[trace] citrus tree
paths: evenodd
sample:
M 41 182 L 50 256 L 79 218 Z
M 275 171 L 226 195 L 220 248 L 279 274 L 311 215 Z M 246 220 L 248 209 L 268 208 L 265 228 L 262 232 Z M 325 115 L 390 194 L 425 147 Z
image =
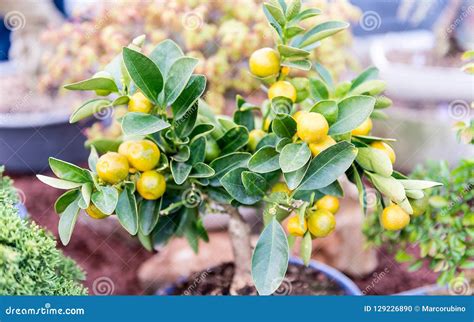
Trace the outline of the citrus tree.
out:
M 296 238 L 302 238 L 300 254 L 307 264 L 311 255 L 312 239 L 325 237 L 335 229 L 335 217 L 343 191 L 338 179 L 345 174 L 359 188 L 361 204 L 365 206 L 366 185 L 370 184 L 386 198 L 379 198 L 386 208 L 381 217 L 382 226 L 391 230 L 403 229 L 408 223 L 413 210 L 408 198 L 422 198 L 424 189 L 438 184 L 433 182 L 412 180 L 393 170 L 394 152 L 388 144 L 392 140 L 370 136 L 372 118 L 383 117 L 382 109 L 390 106 L 390 100 L 380 95 L 384 88 L 375 68 L 369 68 L 352 81 L 335 84 L 323 66 L 308 59 L 310 52 L 321 40 L 347 28 L 347 22 L 329 21 L 304 29 L 300 22 L 321 13 L 315 8 L 302 9 L 300 0 L 288 2 L 274 1 L 264 4 L 263 9 L 269 23 L 275 32 L 275 48 L 265 48 L 254 51 L 249 60 L 251 74 L 260 79 L 269 96 L 262 106 L 256 106 L 237 95 L 233 117 L 215 115 L 201 98 L 206 86 L 205 76 L 193 73 L 197 60 L 186 56 L 174 42 L 166 40 L 158 44 L 148 56 L 141 53 L 144 37 L 137 38 L 101 72 L 86 80 L 65 86 L 71 90 L 94 90 L 100 97 L 86 102 L 71 115 L 72 123 L 105 109 L 127 104 L 128 110 L 121 120 L 123 142 L 92 146 L 88 170 L 51 157 L 49 165 L 57 178 L 38 176 L 40 180 L 54 187 L 67 190 L 56 202 L 55 209 L 60 214 L 59 233 L 63 243 L 68 244 L 80 209 L 84 209 L 92 218 L 106 218 L 114 214 L 129 233 L 138 237 L 146 248 L 165 243 L 173 236 L 185 236 L 196 252 L 199 240 L 209 239 L 201 217 L 207 211 L 222 210 L 230 215 L 229 232 L 233 247 L 236 268 L 231 289 L 232 295 L 253 282 L 260 294 L 271 294 L 278 288 L 287 270 L 290 246 Z M 241 205 L 263 207 L 264 228 L 252 256 L 249 230 L 238 210 Z M 291 78 L 292 70 L 307 71 L 317 71 L 317 78 Z M 280 223 L 289 217 L 286 232 Z

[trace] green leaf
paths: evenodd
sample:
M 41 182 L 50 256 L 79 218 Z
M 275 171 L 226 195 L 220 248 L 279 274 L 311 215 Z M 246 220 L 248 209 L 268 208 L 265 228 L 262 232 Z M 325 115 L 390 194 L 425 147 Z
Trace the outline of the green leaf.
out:
M 341 141 L 325 150 L 310 162 L 308 169 L 298 190 L 313 190 L 322 188 L 327 186 L 333 182 L 349 168 L 353 162 L 357 154 L 357 149 L 351 144 L 345 141 Z
M 67 245 L 69 243 L 77 218 L 80 209 L 78 205 L 78 201 L 80 197 L 79 193 L 77 198 L 67 206 L 65 210 L 61 213 L 58 226 L 58 231 L 60 239 L 63 245 Z
M 272 14 L 265 5 L 263 8 L 263 10 L 265 15 L 269 23 L 275 30 L 280 38 L 281 39 L 283 39 L 283 31 L 282 27 L 278 21 L 274 18 Z M 281 11 L 279 8 L 275 7 L 271 9 L 277 9 Z M 281 14 L 283 14 L 282 11 Z
M 250 159 L 251 155 L 250 153 L 242 152 L 231 153 L 217 158 L 210 163 L 210 166 L 214 169 L 216 178 L 220 178 L 228 172 L 236 168 L 242 167 L 246 167 L 249 159 Z
M 188 136 L 192 132 L 197 121 L 198 114 L 198 110 L 199 104 L 197 100 L 186 112 L 180 119 L 175 119 L 174 122 L 176 133 L 176 134 L 182 138 L 184 138 Z
M 333 21 L 328 21 L 317 25 L 304 34 L 304 35 L 298 44 L 298 47 L 304 47 L 330 36 L 349 27 L 349 25 L 347 22 Z
M 308 71 L 310 70 L 312 65 L 310 60 L 306 59 L 302 59 L 304 60 L 285 60 L 281 62 L 281 66 L 284 66 L 292 68 L 299 69 L 304 71 Z
M 97 138 L 99 139 L 94 139 L 86 141 L 85 146 L 86 148 L 90 148 L 94 147 L 97 151 L 100 154 L 104 154 L 111 151 L 113 152 L 117 152 L 119 147 L 122 142 L 122 140 L 114 139 L 105 139 Z
M 163 77 L 157 65 L 150 59 L 144 55 L 134 50 L 127 48 L 123 48 L 123 57 L 126 68 L 135 84 L 150 101 L 156 103 L 159 95 L 163 88 Z
M 73 164 L 51 157 L 49 159 L 49 164 L 54 174 L 59 178 L 64 180 L 78 183 L 82 183 L 91 182 L 92 180 L 90 173 L 86 170 L 79 167 Z
M 225 133 L 222 137 L 217 140 L 217 143 L 221 149 L 221 153 L 224 154 L 230 153 L 238 150 L 246 145 L 247 145 L 249 137 L 249 132 L 245 127 L 241 126 L 237 126 L 232 128 Z
M 78 190 L 70 190 L 61 195 L 56 201 L 54 205 L 55 213 L 59 214 L 63 213 L 69 205 L 73 202 L 78 200 L 79 198 L 80 191 Z
M 177 185 L 178 184 L 179 185 L 185 182 L 191 172 L 192 168 L 192 165 L 184 162 L 178 162 L 172 159 L 171 164 L 171 171 L 174 179 Z
M 259 173 L 268 173 L 280 169 L 279 158 L 279 153 L 272 147 L 266 146 L 257 151 L 250 159 L 248 162 L 248 166 L 251 171 Z
M 61 189 L 66 190 L 74 189 L 79 187 L 83 184 L 82 183 L 74 182 L 69 181 L 55 178 L 42 175 L 37 175 L 37 178 L 42 182 L 48 185 L 57 189 Z
M 281 26 L 283 27 L 286 23 L 286 19 L 284 14 L 281 9 L 268 3 L 264 3 L 264 8 L 268 10 L 268 11 L 276 22 Z
M 113 79 L 104 77 L 94 77 L 92 78 L 63 86 L 69 90 L 79 90 L 83 91 L 88 90 L 105 90 L 117 93 L 118 89 Z
M 276 291 L 283 280 L 287 270 L 289 257 L 289 247 L 285 232 L 276 219 L 273 219 L 266 227 L 260 236 L 256 245 L 252 258 L 252 277 L 256 288 L 260 295 L 269 295 Z
M 386 87 L 386 83 L 384 81 L 380 80 L 369 80 L 362 83 L 356 87 L 351 89 L 350 94 L 353 95 L 360 95 L 365 94 L 373 96 L 377 95 L 384 91 Z
M 333 81 L 330 73 L 324 66 L 317 62 L 314 64 L 314 68 L 317 73 L 324 82 L 326 84 L 330 87 L 332 88 L 334 85 L 333 86 Z
M 343 134 L 351 131 L 356 128 L 364 122 L 370 115 L 374 109 L 375 99 L 369 96 L 351 96 L 339 102 L 338 108 L 339 108 L 337 121 L 330 127 L 329 134 L 333 135 L 338 134 Z
M 299 185 L 304 177 L 305 174 L 307 170 L 307 166 L 305 166 L 293 172 L 291 172 L 283 173 L 285 181 L 286 182 L 289 189 L 292 190 L 296 189 Z
M 109 186 L 103 186 L 100 191 L 95 191 L 92 195 L 91 199 L 95 206 L 103 213 L 107 215 L 111 215 L 114 211 L 117 205 L 118 199 L 118 192 L 116 188 Z
M 250 205 L 254 204 L 260 200 L 260 196 L 252 195 L 248 194 L 242 181 L 242 173 L 248 170 L 244 168 L 237 168 L 230 171 L 226 174 L 220 179 L 221 184 L 232 197 L 239 202 L 246 205 Z
M 325 187 L 319 189 L 317 190 L 325 195 L 329 195 L 337 197 L 342 197 L 344 196 L 344 192 L 342 187 L 340 183 L 337 180 Z
M 129 96 L 125 95 L 121 96 L 120 96 L 114 99 L 113 103 L 112 101 L 112 106 L 116 106 L 127 105 L 130 99 Z
M 215 128 L 216 127 L 212 124 L 204 123 L 201 124 L 197 124 L 194 128 L 190 135 L 189 134 L 190 138 L 196 138 L 200 136 L 204 136 L 212 132 Z
M 206 86 L 206 80 L 205 76 L 201 75 L 192 75 L 189 80 L 185 88 L 172 104 L 172 108 L 173 114 L 175 119 L 179 119 L 189 113 L 189 108 L 194 106 L 195 102 L 200 98 L 204 91 Z
M 304 236 L 301 243 L 300 254 L 301 257 L 303 261 L 304 265 L 308 266 L 311 258 L 312 250 L 312 243 L 311 232 L 307 231 Z
M 286 57 L 293 59 L 298 58 L 304 58 L 310 55 L 310 52 L 302 49 L 285 45 L 278 45 L 277 48 L 281 56 Z
M 318 9 L 314 8 L 310 8 L 302 11 L 294 18 L 293 19 L 293 20 L 298 21 L 302 21 L 310 18 L 321 14 L 321 11 Z
M 377 149 L 369 147 L 365 148 L 360 148 L 356 159 L 357 163 L 364 169 L 381 175 L 386 177 L 390 177 L 393 171 L 393 167 L 391 162 L 388 156 L 383 152 Z
M 117 203 L 116 212 L 118 218 L 122 226 L 132 235 L 137 234 L 138 230 L 138 217 L 137 206 L 135 197 L 133 193 L 127 185 L 121 193 Z
M 423 191 L 421 190 L 407 190 L 405 191 L 408 198 L 415 199 L 422 199 L 425 195 Z
M 373 142 L 383 141 L 386 142 L 396 142 L 396 139 L 388 138 L 384 138 L 373 136 L 368 136 L 354 135 L 353 137 L 358 139 L 364 142 L 365 143 L 369 144 Z
M 414 257 L 406 252 L 407 251 L 402 250 L 398 250 L 395 256 L 396 261 L 402 263 L 406 262 L 410 262 L 413 261 Z
M 91 171 L 96 172 L 96 167 L 99 157 L 99 156 L 95 147 L 93 146 L 91 146 L 91 150 L 88 159 L 88 165 Z
M 171 126 L 170 124 L 164 120 L 154 115 L 147 114 L 143 113 L 133 112 L 128 112 L 124 117 L 122 121 L 122 128 L 125 135 L 134 136 L 143 136 L 154 133 L 158 132 Z
M 236 124 L 243 126 L 249 131 L 253 130 L 255 127 L 254 116 L 252 110 L 236 110 L 234 113 L 233 119 Z
M 301 0 L 292 0 L 289 4 L 286 11 L 286 16 L 287 20 L 290 20 L 297 16 L 301 9 Z
M 281 151 L 279 158 L 279 163 L 281 170 L 285 173 L 293 172 L 301 168 L 308 162 L 311 157 L 311 151 L 306 143 L 290 143 L 292 144 L 285 145 Z
M 189 178 L 209 178 L 215 175 L 215 173 L 214 169 L 204 163 L 200 162 L 195 164 L 194 164 L 193 168 L 189 176 Z
M 180 58 L 184 55 L 180 47 L 173 41 L 169 39 L 166 39 L 158 44 L 149 55 L 151 60 L 158 66 L 164 78 L 166 79 L 169 70 L 175 61 Z
M 185 87 L 193 72 L 199 60 L 189 57 L 181 57 L 174 62 L 169 71 L 164 87 L 165 102 L 169 105 L 173 104 Z
M 101 111 L 106 108 L 110 107 L 111 106 L 111 102 L 109 100 L 105 99 L 93 99 L 88 101 L 75 110 L 70 117 L 69 122 L 71 123 L 75 123 L 81 120 L 91 116 Z
M 405 190 L 402 184 L 396 179 L 392 177 L 384 177 L 380 175 L 368 172 L 366 172 L 372 182 L 378 191 L 390 198 L 393 201 L 398 204 L 406 200 Z
M 297 35 L 303 33 L 305 29 L 299 26 L 290 26 L 285 29 L 285 34 L 287 38 L 292 38 Z
M 241 175 L 242 182 L 244 187 L 247 194 L 252 195 L 261 196 L 265 195 L 269 187 L 268 183 L 264 177 L 256 173 L 248 171 L 243 171 Z
M 142 231 L 144 235 L 150 235 L 153 230 L 158 222 L 160 215 L 161 205 L 163 198 L 160 198 L 160 200 L 142 200 L 140 203 L 140 208 L 138 214 L 138 221 L 141 233 Z
M 351 89 L 353 89 L 357 87 L 364 82 L 370 80 L 374 79 L 378 77 L 378 69 L 374 67 L 370 67 L 365 70 L 358 76 L 352 81 Z
M 330 125 L 334 124 L 336 121 L 338 117 L 338 106 L 336 101 L 332 100 L 321 100 L 315 104 L 310 110 L 310 112 L 315 112 L 321 114 L 325 117 L 329 124 Z
M 81 197 L 78 203 L 79 207 L 82 209 L 86 209 L 89 207 L 90 203 L 91 195 L 92 193 L 93 183 L 86 183 L 82 185 L 81 190 Z
M 272 129 L 274 133 L 280 137 L 292 138 L 296 132 L 296 126 L 297 128 L 296 121 L 290 116 L 288 115 L 286 116 L 274 119 L 272 123 Z
M 444 184 L 437 182 L 425 180 L 399 180 L 399 181 L 403 186 L 405 189 L 412 190 L 422 190 L 432 188 L 437 186 L 441 186 Z
M 327 100 L 329 96 L 329 92 L 327 88 L 325 83 L 319 79 L 310 79 L 310 84 L 309 89 L 312 97 L 317 100 Z
M 204 137 L 197 137 L 199 138 L 193 140 L 189 145 L 191 154 L 189 162 L 192 166 L 193 165 L 199 162 L 204 162 L 205 157 L 206 145 L 206 138 Z

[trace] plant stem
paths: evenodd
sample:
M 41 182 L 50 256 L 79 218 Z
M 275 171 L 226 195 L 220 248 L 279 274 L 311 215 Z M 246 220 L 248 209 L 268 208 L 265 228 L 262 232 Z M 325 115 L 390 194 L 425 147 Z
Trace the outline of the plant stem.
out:
M 230 295 L 238 295 L 237 291 L 250 285 L 252 285 L 251 268 L 251 263 L 252 253 L 250 235 L 250 227 L 245 222 L 242 216 L 239 212 L 238 209 L 229 205 L 223 205 L 223 207 L 230 216 L 228 230 L 234 256 L 234 262 L 235 270 L 230 289 Z

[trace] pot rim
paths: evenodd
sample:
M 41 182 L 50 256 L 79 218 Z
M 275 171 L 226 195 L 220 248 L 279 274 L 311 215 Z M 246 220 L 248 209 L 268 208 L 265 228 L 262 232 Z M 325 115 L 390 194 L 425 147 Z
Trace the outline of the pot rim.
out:
M 314 260 L 310 260 L 308 267 L 321 272 L 331 279 L 336 282 L 347 295 L 359 296 L 364 295 L 357 285 L 348 277 L 338 270 L 330 266 L 318 261 Z M 175 288 L 174 284 L 171 284 L 159 289 L 155 294 L 158 295 L 170 295 L 174 292 Z M 294 257 L 289 257 L 289 264 L 304 266 L 302 259 Z M 180 277 L 177 282 L 186 280 L 186 277 Z

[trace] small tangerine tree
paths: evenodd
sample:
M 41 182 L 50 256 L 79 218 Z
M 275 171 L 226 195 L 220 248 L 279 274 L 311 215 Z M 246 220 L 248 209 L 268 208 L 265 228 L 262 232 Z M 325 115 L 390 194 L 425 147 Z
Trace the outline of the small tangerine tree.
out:
M 71 115 L 72 123 L 105 109 L 127 104 L 129 109 L 122 119 L 123 141 L 120 145 L 106 142 L 92 147 L 87 169 L 50 157 L 50 166 L 57 178 L 38 176 L 41 181 L 54 187 L 67 190 L 56 202 L 55 209 L 60 214 L 59 233 L 63 243 L 68 244 L 80 209 L 84 209 L 91 217 L 99 219 L 115 214 L 122 225 L 131 235 L 136 235 L 147 249 L 152 249 L 153 245 L 166 243 L 172 236 L 185 236 L 196 252 L 199 240 L 209 240 L 202 222 L 202 214 L 217 207 L 230 214 L 229 229 L 235 260 L 235 272 L 230 292 L 234 295 L 253 282 L 260 294 L 271 294 L 279 287 L 287 270 L 290 246 L 296 238 L 302 238 L 300 254 L 307 265 L 311 256 L 312 239 L 325 237 L 335 229 L 335 217 L 343 191 L 338 179 L 345 174 L 359 188 L 361 204 L 365 206 L 366 184 L 372 184 L 385 198 L 379 198 L 385 209 L 380 218 L 385 229 L 398 230 L 408 225 L 413 210 L 408 197 L 421 199 L 424 189 L 437 185 L 433 182 L 412 180 L 393 170 L 395 153 L 387 143 L 392 140 L 370 136 L 373 118 L 384 116 L 382 110 L 390 105 L 390 100 L 381 95 L 385 84 L 376 78 L 377 70 L 371 67 L 351 81 L 335 85 L 325 67 L 309 60 L 310 51 L 322 40 L 348 27 L 346 22 L 330 21 L 305 29 L 300 26 L 301 22 L 320 13 L 316 8 L 302 9 L 300 0 L 294 0 L 287 4 L 283 1 L 272 1 L 262 6 L 269 23 L 276 33 L 276 48 L 263 48 L 253 53 L 249 61 L 250 69 L 268 92 L 268 99 L 259 107 L 237 95 L 236 109 L 232 117 L 214 115 L 201 97 L 206 87 L 206 77 L 192 73 L 198 60 L 186 56 L 174 42 L 165 39 L 147 56 L 140 51 L 145 37 L 138 37 L 101 72 L 86 80 L 65 86 L 71 90 L 94 90 L 100 97 L 86 102 Z M 241 205 L 264 207 L 263 215 L 265 227 L 252 254 L 249 229 L 238 210 Z M 313 78 L 291 77 L 292 71 L 314 71 L 317 76 Z M 287 223 L 288 236 L 280 223 L 293 214 Z

